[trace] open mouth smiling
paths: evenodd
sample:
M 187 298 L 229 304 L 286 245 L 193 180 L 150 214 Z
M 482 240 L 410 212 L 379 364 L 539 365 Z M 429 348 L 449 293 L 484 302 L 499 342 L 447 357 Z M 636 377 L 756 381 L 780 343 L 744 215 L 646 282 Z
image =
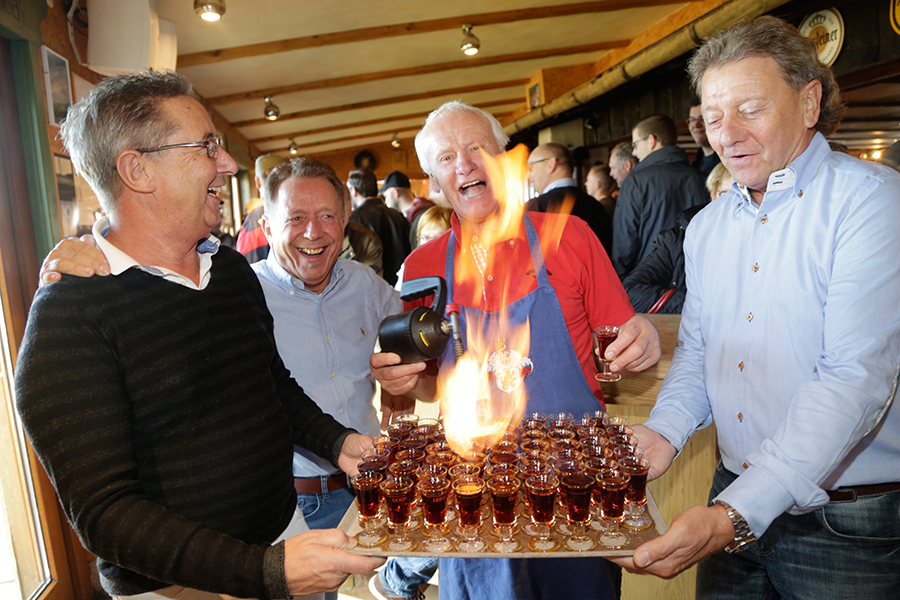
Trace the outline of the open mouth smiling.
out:
M 302 253 L 311 256 L 316 256 L 320 255 L 324 252 L 325 248 L 324 247 L 320 248 L 297 248 Z
M 486 187 L 486 182 L 479 180 L 466 183 L 459 187 L 459 192 L 463 195 L 467 195 L 471 192 L 479 193 L 484 190 L 477 189 L 479 190 L 472 189 L 478 186 Z

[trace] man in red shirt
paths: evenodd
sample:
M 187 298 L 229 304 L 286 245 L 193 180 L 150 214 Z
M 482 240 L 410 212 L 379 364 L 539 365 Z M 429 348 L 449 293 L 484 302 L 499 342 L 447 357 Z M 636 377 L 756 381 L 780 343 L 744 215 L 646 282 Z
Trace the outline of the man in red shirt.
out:
M 526 213 L 508 235 L 496 236 L 504 211 L 488 173 L 488 155 L 502 155 L 508 139 L 501 125 L 490 114 L 459 102 L 449 102 L 431 114 L 416 139 L 416 151 L 435 191 L 442 190 L 455 211 L 451 229 L 432 242 L 415 250 L 405 261 L 404 280 L 433 275 L 445 276 L 448 286 L 448 301 L 459 305 L 464 346 L 468 344 L 468 333 L 492 324 L 528 324 L 532 338 L 528 358 L 534 366 L 523 382 L 529 394 L 527 411 L 581 413 L 602 408 L 602 392 L 594 376 L 591 331 L 603 325 L 619 325 L 620 335 L 607 352 L 614 370 L 641 371 L 656 363 L 660 356 L 659 335 L 646 318 L 636 316 L 605 252 L 594 234 L 581 219 L 555 214 Z M 607 573 L 599 559 L 571 559 L 550 561 L 441 559 L 441 592 L 450 591 L 447 597 L 504 599 L 565 597 L 570 598 L 611 598 L 613 593 Z M 395 395 L 405 394 L 424 400 L 434 400 L 437 379 L 454 368 L 450 344 L 438 362 L 440 376 L 423 363 L 400 365 L 397 354 L 377 353 L 369 360 L 374 375 L 384 389 Z M 430 302 L 430 297 L 407 303 L 406 308 Z

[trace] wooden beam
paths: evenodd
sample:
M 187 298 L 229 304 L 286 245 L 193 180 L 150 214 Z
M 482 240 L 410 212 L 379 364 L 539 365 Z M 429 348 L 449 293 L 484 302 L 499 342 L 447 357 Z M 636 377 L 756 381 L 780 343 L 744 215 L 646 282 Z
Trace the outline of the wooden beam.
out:
M 538 19 L 666 5 L 679 3 L 674 0 L 607 0 L 487 13 L 383 26 L 308 36 L 290 39 L 259 43 L 180 55 L 177 59 L 178 68 L 182 68 L 264 55 L 325 46 L 456 29 L 460 29 L 465 23 L 479 26 L 506 23 L 525 20 Z
M 528 83 L 529 79 L 517 79 L 490 83 L 437 90 L 367 101 L 296 112 L 280 116 L 278 121 L 306 118 L 339 112 L 369 108 L 410 101 L 496 89 L 511 87 L 524 86 Z M 264 125 L 272 122 L 264 118 L 259 118 L 232 123 L 236 127 Z
M 209 99 L 210 103 L 218 105 L 289 94 L 306 91 L 339 87 L 387 79 L 436 73 L 456 69 L 465 69 L 512 62 L 603 51 L 628 46 L 630 39 L 571 47 L 555 48 L 480 58 L 469 59 L 397 69 L 387 71 L 367 73 L 253 91 L 214 97 Z
M 386 130 L 359 135 L 355 135 L 318 141 L 304 146 L 307 148 L 348 141 L 354 141 L 366 138 L 392 134 L 396 134 L 420 130 L 422 126 L 420 125 L 406 127 Z M 494 114 L 494 116 L 499 119 L 505 117 L 508 113 Z M 270 153 L 277 152 L 286 151 L 287 147 L 282 149 L 269 150 Z M 298 154 L 305 154 L 304 147 L 300 147 Z
M 251 143 L 258 144 L 285 139 L 290 139 L 298 137 L 373 125 L 395 121 L 407 120 L 417 118 L 425 119 L 431 111 L 410 114 L 389 116 L 371 120 L 355 122 L 309 130 L 293 132 L 289 134 L 279 134 L 261 138 L 257 138 L 250 140 Z M 494 106 L 525 102 L 521 96 L 516 98 L 499 100 L 472 105 L 483 109 Z

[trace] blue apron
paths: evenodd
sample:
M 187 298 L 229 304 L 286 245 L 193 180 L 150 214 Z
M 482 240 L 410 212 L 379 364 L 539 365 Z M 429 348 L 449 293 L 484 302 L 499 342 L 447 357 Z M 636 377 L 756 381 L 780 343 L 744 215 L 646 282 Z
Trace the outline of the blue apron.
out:
M 565 411 L 579 419 L 584 412 L 598 410 L 601 406 L 588 385 L 572 344 L 559 300 L 549 281 L 539 240 L 530 217 L 525 213 L 524 223 L 533 263 L 537 272 L 538 288 L 506 307 L 502 317 L 513 325 L 520 325 L 529 320 L 531 331 L 529 357 L 533 364 L 532 370 L 523 380 L 528 397 L 527 411 L 547 413 Z M 599 558 L 553 559 L 448 559 L 440 559 L 440 579 L 439 594 L 442 599 L 528 600 L 535 599 L 600 600 L 614 598 L 605 560 Z M 468 327 L 487 327 L 500 319 L 502 315 L 460 305 L 460 332 L 465 346 Z M 448 289 L 448 302 L 453 302 L 455 251 L 455 235 L 452 231 L 448 241 L 445 273 Z M 455 361 L 452 344 L 448 344 L 440 359 L 440 376 L 446 378 Z

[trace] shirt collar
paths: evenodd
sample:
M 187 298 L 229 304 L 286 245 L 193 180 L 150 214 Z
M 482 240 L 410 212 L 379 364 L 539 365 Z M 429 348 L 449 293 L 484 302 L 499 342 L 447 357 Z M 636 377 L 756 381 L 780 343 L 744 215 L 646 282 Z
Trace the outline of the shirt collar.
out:
M 542 192 L 543 195 L 554 189 L 564 187 L 577 187 L 577 183 L 573 178 L 569 177 L 563 177 L 565 178 L 558 179 L 550 183 L 546 186 Z
M 105 256 L 110 267 L 110 274 L 116 276 L 121 274 L 130 268 L 134 267 L 156 276 L 196 289 L 204 289 L 208 283 L 213 255 L 217 253 L 219 246 L 219 239 L 210 234 L 208 238 L 199 242 L 197 246 L 197 252 L 200 258 L 200 286 L 196 285 L 189 279 L 171 270 L 151 265 L 141 265 L 129 255 L 112 244 L 106 239 L 110 226 L 108 217 L 104 216 L 95 222 L 92 228 L 92 233 L 99 248 Z
M 273 279 L 290 289 L 306 290 L 305 285 L 303 281 L 295 277 L 282 266 L 278 261 L 274 251 L 270 251 L 265 261 L 267 268 L 272 275 Z M 338 259 L 332 268 L 330 280 L 323 293 L 329 291 L 343 275 L 343 271 L 341 263 L 343 259 Z

